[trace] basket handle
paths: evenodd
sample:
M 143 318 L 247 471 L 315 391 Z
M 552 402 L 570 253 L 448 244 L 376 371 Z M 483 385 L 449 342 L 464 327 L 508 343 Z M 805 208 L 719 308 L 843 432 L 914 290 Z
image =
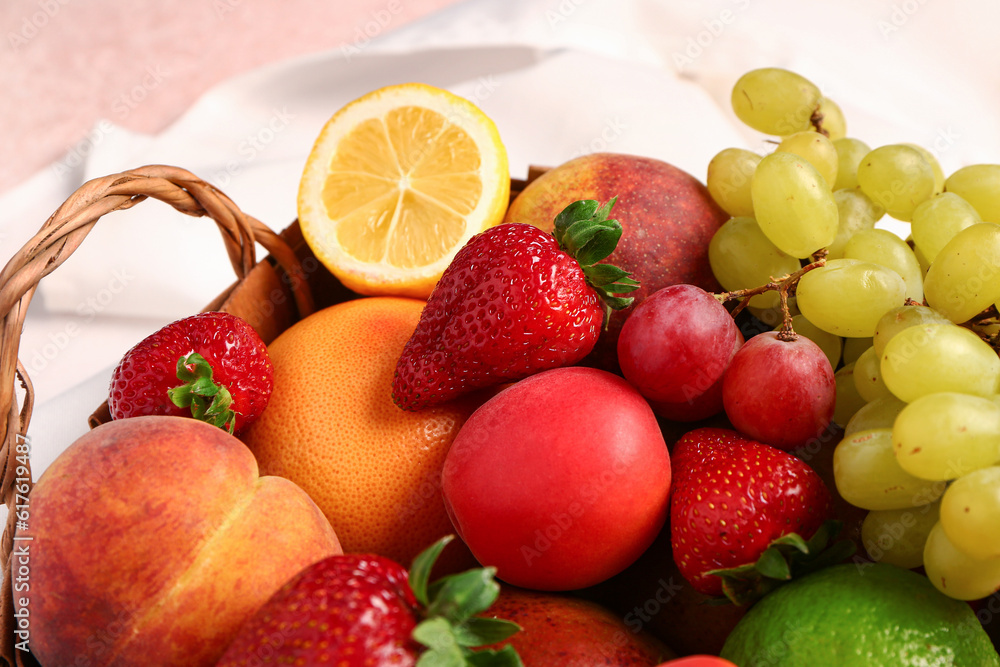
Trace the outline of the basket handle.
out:
M 0 313 L 4 317 L 0 326 L 0 421 L 4 435 L 0 450 L 0 497 L 8 509 L 8 518 L 0 546 L 0 560 L 4 573 L 3 589 L 0 593 L 0 661 L 10 666 L 22 664 L 23 652 L 14 649 L 13 595 L 10 565 L 16 519 L 17 498 L 31 488 L 30 462 L 24 456 L 18 461 L 19 446 L 23 450 L 33 405 L 33 391 L 29 377 L 17 357 L 21 331 L 30 300 L 40 280 L 53 271 L 69 257 L 102 216 L 113 211 L 127 209 L 148 198 L 159 199 L 186 215 L 210 217 L 219 227 L 231 264 L 238 279 L 242 280 L 256 264 L 256 242 L 261 243 L 287 274 L 299 315 L 303 317 L 313 312 L 313 302 L 301 263 L 286 241 L 261 222 L 243 212 L 222 192 L 185 169 L 163 165 L 151 165 L 91 180 L 84 184 L 57 209 L 40 230 L 0 271 Z M 16 384 L 21 385 L 24 395 L 20 410 L 17 404 Z

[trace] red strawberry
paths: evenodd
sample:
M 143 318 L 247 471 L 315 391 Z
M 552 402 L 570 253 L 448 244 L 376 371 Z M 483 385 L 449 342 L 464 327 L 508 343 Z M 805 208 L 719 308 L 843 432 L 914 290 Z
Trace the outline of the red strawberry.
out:
M 725 594 L 739 604 L 747 603 L 795 575 L 845 558 L 849 543 L 840 543 L 826 552 L 822 551 L 837 528 L 835 522 L 828 521 L 832 515 L 832 497 L 820 477 L 803 461 L 774 447 L 745 438 L 732 430 L 704 427 L 687 433 L 674 446 L 671 463 L 674 474 L 671 513 L 671 540 L 675 561 L 680 571 L 696 590 L 707 595 Z
M 419 658 L 421 666 L 474 664 L 489 667 L 512 667 L 522 665 L 515 649 L 473 651 L 469 648 L 506 639 L 520 628 L 508 621 L 475 617 L 493 603 L 500 590 L 493 578 L 494 568 L 484 568 L 446 577 L 428 586 L 427 579 L 434 561 L 451 538 L 444 538 L 415 559 L 409 576 L 402 566 L 382 556 L 353 554 L 328 557 L 308 567 L 281 588 L 239 631 L 216 667 L 243 667 L 249 665 L 336 665 L 347 667 L 377 665 L 414 666 Z
M 146 338 L 126 353 L 113 372 L 108 402 L 112 418 L 118 419 L 142 415 L 166 415 L 193 416 L 237 434 L 262 413 L 270 397 L 273 385 L 273 371 L 265 345 L 256 332 L 245 320 L 225 312 L 207 312 L 181 319 L 166 326 Z
M 613 296 L 635 290 L 638 284 L 624 270 L 599 262 L 613 251 L 621 235 L 621 224 L 607 218 L 615 199 L 600 207 L 594 200 L 576 201 L 557 216 L 552 236 L 529 224 L 507 223 L 486 230 L 473 238 L 459 251 L 438 282 L 397 365 L 393 386 L 393 400 L 403 409 L 415 410 L 441 403 L 473 390 L 523 378 L 541 370 L 575 364 L 592 351 L 610 309 L 625 308 L 632 299 Z

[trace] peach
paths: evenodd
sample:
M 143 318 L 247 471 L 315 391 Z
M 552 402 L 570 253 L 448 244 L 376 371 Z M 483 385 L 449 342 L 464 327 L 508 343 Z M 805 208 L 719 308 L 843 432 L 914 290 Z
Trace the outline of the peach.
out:
M 277 477 L 260 477 L 254 456 L 240 441 L 220 429 L 190 418 L 151 416 L 109 422 L 80 437 L 45 471 L 29 496 L 28 530 L 18 530 L 15 550 L 25 547 L 30 555 L 30 586 L 13 592 L 17 611 L 27 622 L 30 649 L 44 665 L 214 665 L 239 628 L 286 580 L 317 560 L 343 552 L 331 525 L 305 492 L 291 482 Z
M 693 284 L 711 292 L 721 290 L 711 270 L 708 258 L 708 246 L 714 233 L 729 217 L 712 199 L 704 184 L 688 173 L 661 160 L 625 154 L 595 153 L 576 158 L 547 171 L 527 186 L 510 205 L 504 222 L 526 222 L 547 231 L 552 231 L 555 216 L 567 205 L 578 199 L 595 199 L 603 203 L 615 196 L 619 197 L 610 215 L 622 223 L 623 234 L 617 248 L 605 261 L 630 271 L 641 284 L 640 289 L 630 294 L 636 299 L 631 307 L 613 314 L 607 331 L 602 335 L 587 363 L 610 370 L 617 370 L 616 349 L 618 333 L 631 311 L 648 295 L 663 287 L 680 283 Z

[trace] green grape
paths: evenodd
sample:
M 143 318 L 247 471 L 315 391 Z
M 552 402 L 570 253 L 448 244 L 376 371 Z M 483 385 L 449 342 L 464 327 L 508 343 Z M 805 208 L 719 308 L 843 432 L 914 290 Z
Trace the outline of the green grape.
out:
M 882 377 L 889 390 L 901 400 L 912 402 L 920 397 L 941 392 L 956 392 L 979 396 L 988 396 L 1000 390 L 1000 359 L 990 346 L 972 331 L 949 322 L 920 324 L 899 330 L 885 345 L 880 362 Z
M 971 204 L 976 210 L 984 221 L 1000 223 L 1000 164 L 978 164 L 964 167 L 957 170 L 948 177 L 945 182 L 945 190 L 957 194 Z
M 942 526 L 950 541 L 960 550 L 975 559 L 1000 559 L 1000 490 L 1000 467 L 994 466 L 972 472 L 957 479 L 948 488 L 941 501 L 941 520 Z
M 893 270 L 902 278 L 906 286 L 905 297 L 918 302 L 923 301 L 923 276 L 918 261 L 909 246 L 896 234 L 884 229 L 872 229 L 855 233 L 847 243 L 844 249 L 844 257 L 866 261 L 881 265 Z
M 844 366 L 835 372 L 834 378 L 835 382 L 835 404 L 833 420 L 836 424 L 843 425 L 849 423 L 857 411 L 865 405 L 865 401 L 858 392 L 854 380 L 854 362 Z
M 732 107 L 737 117 L 748 126 L 764 134 L 782 136 L 810 129 L 813 115 L 820 105 L 821 93 L 815 85 L 799 74 L 780 68 L 762 68 L 749 71 L 741 76 L 734 86 L 731 96 Z
M 798 305 L 802 313 L 819 328 L 841 336 L 859 338 L 872 336 L 879 318 L 888 310 L 904 303 L 906 286 L 902 278 L 895 271 L 877 264 L 847 258 L 828 261 L 825 266 L 810 271 L 804 274 L 798 283 L 796 291 Z
M 926 275 L 930 265 L 930 262 L 922 251 L 919 246 L 912 242 L 912 236 L 908 240 L 908 245 L 910 245 L 920 265 L 924 280 L 926 280 Z
M 886 344 L 899 332 L 910 327 L 926 324 L 951 324 L 950 320 L 935 310 L 926 306 L 918 305 L 904 305 L 887 311 L 877 323 L 873 337 L 873 343 L 875 351 L 879 358 L 883 355 Z
M 833 196 L 838 208 L 838 230 L 833 242 L 827 246 L 828 251 L 827 259 L 838 259 L 844 257 L 844 249 L 847 243 L 853 235 L 859 232 L 873 229 L 877 221 L 884 215 L 884 211 L 873 202 L 859 188 L 835 190 Z
M 777 147 L 776 151 L 791 153 L 799 156 L 805 159 L 816 168 L 831 189 L 836 181 L 838 162 L 837 152 L 831 140 L 819 133 L 811 130 L 807 130 L 789 135 L 783 138 Z
M 845 189 L 852 190 L 858 187 L 857 176 L 858 166 L 862 160 L 871 150 L 867 143 L 855 138 L 845 137 L 832 140 L 838 155 L 838 163 L 837 178 L 833 186 L 835 190 Z
M 915 244 L 927 259 L 928 264 L 934 260 L 945 245 L 960 231 L 983 221 L 973 206 L 959 196 L 951 192 L 943 192 L 921 203 L 913 212 L 911 223 L 911 233 Z
M 929 534 L 934 525 L 938 522 L 940 506 L 940 501 L 916 507 L 892 510 L 876 510 L 869 512 L 862 524 L 861 532 L 862 542 L 871 559 L 909 569 L 920 567 L 923 563 L 924 548 Z
M 780 326 L 784 318 L 784 314 L 781 310 L 780 305 L 775 305 L 774 307 L 766 308 L 757 308 L 753 306 L 748 306 L 747 309 L 753 316 L 765 325 L 774 328 Z
M 757 287 L 798 270 L 800 266 L 799 261 L 778 249 L 763 233 L 755 220 L 748 217 L 735 217 L 724 223 L 714 234 L 708 249 L 709 261 L 714 275 L 724 289 L 730 291 Z M 749 305 L 761 309 L 775 308 L 779 303 L 778 291 L 769 291 L 751 298 Z
M 870 346 L 858 359 L 855 363 L 854 380 L 859 395 L 867 402 L 872 401 L 890 394 L 881 376 L 879 365 L 879 358 L 875 351 L 874 346 Z
M 857 432 L 839 442 L 834 452 L 833 463 L 835 484 L 842 498 L 853 505 L 864 509 L 873 510 L 903 509 L 923 505 L 937 500 L 945 490 L 945 484 L 915 477 L 901 468 L 893 453 L 892 429 L 875 429 Z
M 871 336 L 865 337 L 843 337 L 843 350 L 842 359 L 843 363 L 855 363 L 864 351 L 873 344 L 873 340 Z
M 832 368 L 836 368 L 840 361 L 842 350 L 842 341 L 840 337 L 820 329 L 810 322 L 801 313 L 792 317 L 792 329 L 798 334 L 807 338 L 819 346 L 830 362 Z M 781 324 L 779 321 L 774 327 L 775 331 L 780 328 Z
M 956 234 L 942 249 L 929 268 L 924 283 L 925 298 L 928 304 L 956 323 L 966 322 L 1000 299 L 1000 225 L 988 221 L 967 227 Z
M 907 404 L 894 396 L 890 394 L 867 403 L 855 412 L 845 427 L 844 432 L 845 438 L 857 432 L 865 430 L 886 428 L 891 429 L 897 416 Z
M 902 468 L 912 475 L 927 480 L 950 480 L 980 469 L 995 465 L 1000 461 L 1000 401 L 955 392 L 942 392 L 921 397 L 910 403 L 898 415 L 892 429 L 892 438 L 897 460 Z
M 819 125 L 829 138 L 831 140 L 835 140 L 845 137 L 846 133 L 846 120 L 842 110 L 836 102 L 827 97 L 822 97 L 818 108 Z
M 1000 559 L 979 560 L 966 555 L 952 544 L 939 521 L 929 533 L 924 551 L 924 567 L 928 578 L 939 591 L 955 599 L 970 601 L 985 598 L 993 594 L 1000 586 Z
M 838 210 L 831 191 L 822 176 L 806 159 L 791 153 L 776 152 L 764 157 L 758 165 L 751 182 L 751 192 L 756 219 L 762 230 L 777 247 L 793 257 L 804 258 L 831 243 L 836 235 L 838 223 Z
M 944 191 L 945 177 L 941 166 L 938 160 L 930 151 L 919 145 L 911 143 L 905 143 L 901 145 L 910 147 L 917 151 L 927 162 L 931 166 L 934 177 L 934 185 L 933 194 L 936 195 Z
M 915 207 L 934 194 L 934 174 L 931 166 L 918 151 L 909 146 L 898 144 L 893 144 L 874 149 L 860 162 L 857 175 L 859 186 L 874 202 L 883 207 L 890 216 L 903 221 L 909 221 Z
M 753 217 L 753 207 L 750 192 L 750 182 L 757 165 L 761 161 L 761 156 L 751 151 L 738 148 L 726 148 L 714 156 L 708 166 L 706 185 L 714 201 L 732 217 Z

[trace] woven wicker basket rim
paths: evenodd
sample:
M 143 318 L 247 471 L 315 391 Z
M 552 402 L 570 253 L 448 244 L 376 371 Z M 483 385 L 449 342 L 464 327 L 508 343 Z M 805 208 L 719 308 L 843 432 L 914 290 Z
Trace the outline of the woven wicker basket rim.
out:
M 93 179 L 80 186 L 49 218 L 35 235 L 9 260 L 0 273 L 0 313 L 3 317 L 0 341 L 0 413 L 4 435 L 0 450 L 0 495 L 9 512 L 0 547 L 0 558 L 5 574 L 0 599 L 0 660 L 8 665 L 21 664 L 21 652 L 14 649 L 13 600 L 10 563 L 14 536 L 17 498 L 26 496 L 23 479 L 27 478 L 27 491 L 31 486 L 30 461 L 24 457 L 18 460 L 18 444 L 25 442 L 34 402 L 34 390 L 25 368 L 17 358 L 20 336 L 30 300 L 40 281 L 60 266 L 76 249 L 101 217 L 113 211 L 128 209 L 149 198 L 161 200 L 185 215 L 208 218 L 215 222 L 221 234 L 230 262 L 238 280 L 243 280 L 256 264 L 256 243 L 260 243 L 287 274 L 299 316 L 304 317 L 313 311 L 312 295 L 298 258 L 283 238 L 257 219 L 245 213 L 225 194 L 187 170 L 170 165 L 150 165 Z M 17 386 L 22 388 L 22 399 L 18 406 Z

